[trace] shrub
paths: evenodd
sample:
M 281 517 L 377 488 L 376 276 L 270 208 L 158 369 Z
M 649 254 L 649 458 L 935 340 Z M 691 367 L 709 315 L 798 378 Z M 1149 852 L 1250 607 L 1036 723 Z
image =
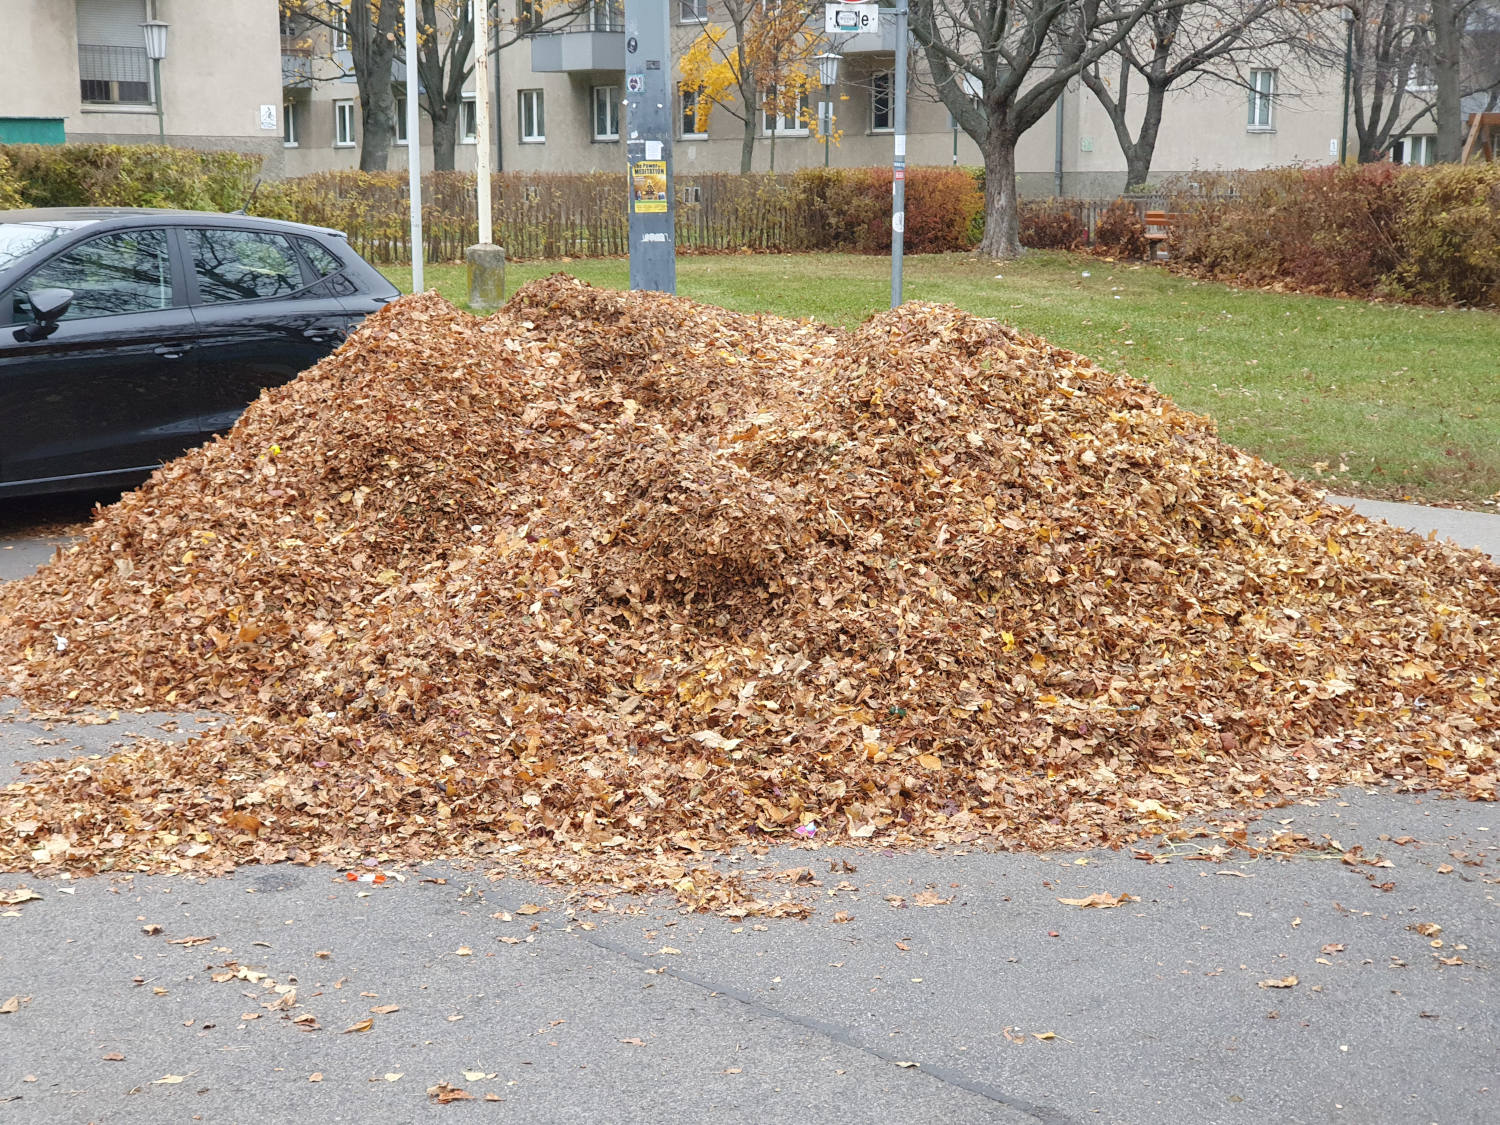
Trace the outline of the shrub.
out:
M 1185 193 L 1177 188 L 1172 206 L 1183 218 L 1173 229 L 1172 256 L 1178 266 L 1226 279 L 1253 284 L 1282 283 L 1306 291 L 1370 297 L 1382 295 L 1423 302 L 1475 304 L 1500 302 L 1500 171 L 1491 166 L 1406 167 L 1379 164 L 1347 167 L 1288 168 L 1241 174 Z
M 1120 258 L 1145 258 L 1147 247 L 1145 236 L 1146 229 L 1140 213 L 1134 203 L 1122 198 L 1112 202 L 1096 221 L 1094 235 L 1094 248 L 1097 252 Z
M 11 160 L 4 152 L 0 152 L 0 210 L 21 208 L 24 204 L 21 192 L 21 182 L 15 174 Z
M 1445 165 L 1410 173 L 1400 177 L 1401 221 L 1397 238 L 1400 262 L 1382 280 L 1382 289 L 1393 296 L 1419 300 L 1472 305 L 1500 303 L 1500 167 L 1491 163 L 1465 166 Z
M 1020 201 L 1019 236 L 1022 246 L 1034 249 L 1053 249 L 1072 250 L 1088 245 L 1088 229 L 1082 215 L 1084 205 L 1080 201 L 1054 199 L 1043 201 Z
M 261 156 L 223 151 L 206 152 L 161 145 L 68 144 L 51 146 L 17 145 L 3 148 L 20 183 L 20 195 L 24 206 L 127 206 L 170 207 L 194 210 L 230 211 L 245 205 L 261 162 Z

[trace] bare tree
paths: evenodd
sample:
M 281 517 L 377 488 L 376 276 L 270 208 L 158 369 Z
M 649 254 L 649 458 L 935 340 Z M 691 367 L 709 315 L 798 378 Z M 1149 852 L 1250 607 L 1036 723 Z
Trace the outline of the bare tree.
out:
M 1067 83 L 1119 47 L 1144 17 L 1185 3 L 1189 0 L 1125 0 L 1107 5 L 1101 0 L 910 0 L 911 31 L 925 54 L 938 94 L 961 128 L 977 143 L 985 163 L 986 228 L 978 251 L 999 259 L 1020 256 L 1018 202 L 1015 172 L 1015 149 L 1020 136 L 1049 112 Z M 979 97 L 969 98 L 966 88 L 977 86 Z
M 1347 47 L 1341 34 L 1329 45 L 1328 59 L 1342 61 L 1347 49 L 1351 75 L 1350 98 L 1353 125 L 1357 139 L 1357 160 L 1362 163 L 1385 160 L 1394 141 L 1406 135 L 1419 120 L 1433 111 L 1433 56 L 1430 0 L 1354 0 L 1346 9 L 1352 14 Z
M 1208 76 L 1233 82 L 1241 61 L 1301 42 L 1305 37 L 1307 15 L 1279 0 L 1197 0 L 1188 4 L 1167 6 L 1147 13 L 1113 53 L 1084 68 L 1080 75 L 1108 115 L 1126 160 L 1125 190 L 1147 183 L 1169 89 L 1187 87 Z M 1132 85 L 1137 79 L 1145 91 L 1137 133 L 1131 133 Z
M 346 38 L 361 105 L 360 168 L 366 171 L 387 169 L 389 148 L 396 138 L 397 83 L 392 68 L 405 61 L 403 0 L 280 0 L 283 17 L 325 29 L 330 35 Z M 466 0 L 418 0 L 418 71 L 421 88 L 420 107 L 431 122 L 435 169 L 452 171 L 462 114 L 463 90 L 473 71 L 475 23 L 472 5 Z M 494 49 L 503 49 L 527 35 L 570 21 L 588 5 L 588 0 L 527 0 L 510 30 L 497 33 Z M 498 27 L 496 0 L 484 0 L 491 6 L 491 27 Z

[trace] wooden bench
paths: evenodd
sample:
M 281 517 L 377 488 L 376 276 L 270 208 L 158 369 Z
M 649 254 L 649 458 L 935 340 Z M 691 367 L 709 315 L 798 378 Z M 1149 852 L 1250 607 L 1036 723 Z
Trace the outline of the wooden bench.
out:
M 1170 237 L 1172 225 L 1180 216 L 1160 210 L 1149 210 L 1144 213 L 1145 237 L 1147 249 L 1146 257 L 1154 261 L 1165 253 L 1165 245 Z

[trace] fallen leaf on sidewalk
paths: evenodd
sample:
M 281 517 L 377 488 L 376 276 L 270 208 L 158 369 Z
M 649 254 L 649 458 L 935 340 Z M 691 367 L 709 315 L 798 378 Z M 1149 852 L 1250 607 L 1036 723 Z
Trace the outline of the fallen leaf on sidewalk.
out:
M 1124 892 L 1116 896 L 1101 892 L 1090 895 L 1086 898 L 1058 898 L 1057 902 L 1082 908 L 1108 908 L 1117 907 L 1127 902 L 1137 902 L 1141 900 L 1137 897 Z
M 1290 975 L 1286 977 L 1278 979 L 1272 978 L 1259 981 L 1259 986 L 1263 988 L 1290 988 L 1295 986 L 1299 983 L 1297 975 Z
M 366 1018 L 346 1028 L 343 1033 L 346 1034 L 350 1033 L 367 1032 L 373 1027 L 374 1023 L 373 1018 Z
M 12 1014 L 19 1011 L 21 1004 L 21 997 L 18 995 L 13 995 L 0 1005 L 0 1014 Z
M 440 1083 L 427 1089 L 427 1094 L 440 1104 L 447 1104 L 455 1101 L 466 1100 L 474 1100 L 474 1096 L 459 1088 L 454 1087 L 446 1083 Z

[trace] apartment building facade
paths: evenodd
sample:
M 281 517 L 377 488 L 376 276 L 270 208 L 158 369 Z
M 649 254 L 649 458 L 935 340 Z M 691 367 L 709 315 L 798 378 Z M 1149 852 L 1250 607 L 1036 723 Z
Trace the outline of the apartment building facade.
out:
M 4 9 L 10 63 L 0 69 L 0 143 L 84 141 L 127 143 L 163 141 L 185 147 L 261 153 L 268 174 L 280 175 L 282 160 L 280 109 L 282 102 L 274 0 L 227 0 L 208 4 L 197 0 L 7 0 Z
M 358 166 L 363 142 L 359 94 L 346 28 L 286 20 L 275 0 L 8 0 L 15 64 L 0 71 L 0 140 L 151 141 L 258 152 L 272 177 Z M 454 164 L 463 171 L 474 167 L 478 98 L 490 102 L 492 166 L 506 171 L 623 171 L 626 118 L 623 0 L 592 0 L 566 21 L 535 22 L 529 0 L 500 0 L 500 18 L 492 44 L 490 89 L 480 92 L 470 76 L 463 95 Z M 1168 96 L 1151 179 L 1204 171 L 1336 160 L 1342 133 L 1341 73 L 1309 72 L 1285 56 L 1248 61 L 1235 83 L 1208 79 Z M 809 86 L 802 113 L 752 112 L 754 170 L 886 164 L 892 156 L 894 28 L 888 17 L 878 31 L 826 43 L 842 57 L 834 87 Z M 1022 194 L 1102 197 L 1124 189 L 1125 160 L 1110 120 L 1092 93 L 1074 81 L 1044 119 L 1023 137 L 1016 156 Z M 674 92 L 674 162 L 678 173 L 739 171 L 744 135 L 740 106 L 714 107 L 703 123 L 689 96 Z M 919 165 L 982 165 L 978 147 L 952 122 L 915 50 L 908 99 L 908 162 Z M 669 0 L 675 79 L 688 48 L 711 25 L 725 23 L 719 0 Z M 1432 129 L 1401 139 L 1398 159 L 1431 161 Z M 825 143 L 805 118 L 818 116 L 821 101 L 832 106 L 838 143 Z M 166 24 L 166 57 L 152 61 L 144 34 L 149 23 Z M 422 113 L 419 138 L 424 169 L 433 167 L 430 123 Z M 388 164 L 405 167 L 404 111 Z M 400 110 L 404 108 L 404 69 L 392 73 Z M 325 15 L 338 5 L 316 5 Z
M 622 0 L 591 0 L 572 18 L 526 31 L 533 18 L 531 0 L 500 0 L 497 35 L 492 37 L 490 106 L 492 167 L 512 171 L 565 172 L 622 170 L 628 113 L 624 88 L 626 51 Z M 1233 81 L 1208 78 L 1169 94 L 1153 165 L 1152 180 L 1213 170 L 1336 161 L 1342 142 L 1342 73 L 1313 70 L 1285 53 L 1248 61 Z M 815 165 L 860 166 L 888 163 L 892 156 L 894 21 L 887 16 L 878 32 L 840 37 L 821 46 L 842 56 L 834 87 L 809 86 L 800 113 L 749 112 L 755 133 L 752 170 L 788 170 Z M 1100 197 L 1123 191 L 1127 166 L 1112 123 L 1095 96 L 1075 80 L 1046 117 L 1023 137 L 1017 153 L 1018 181 L 1022 194 Z M 283 118 L 289 123 L 287 173 L 358 165 L 357 94 L 346 47 L 325 29 L 315 29 L 311 42 L 290 43 L 283 63 L 288 80 Z M 690 95 L 674 92 L 674 163 L 678 174 L 740 170 L 745 110 L 738 103 L 711 109 L 704 124 Z M 917 165 L 982 165 L 979 148 L 957 125 L 927 78 L 920 50 L 914 50 L 908 94 L 907 161 Z M 684 55 L 709 25 L 725 23 L 720 0 L 668 0 L 675 80 Z M 480 96 L 471 79 L 465 91 L 464 124 L 454 166 L 473 168 L 475 101 Z M 1432 144 L 1430 127 L 1397 145 L 1398 159 L 1430 163 Z M 831 105 L 839 141 L 825 144 L 807 118 L 826 120 L 820 101 Z M 431 167 L 428 125 L 423 120 L 424 167 Z

